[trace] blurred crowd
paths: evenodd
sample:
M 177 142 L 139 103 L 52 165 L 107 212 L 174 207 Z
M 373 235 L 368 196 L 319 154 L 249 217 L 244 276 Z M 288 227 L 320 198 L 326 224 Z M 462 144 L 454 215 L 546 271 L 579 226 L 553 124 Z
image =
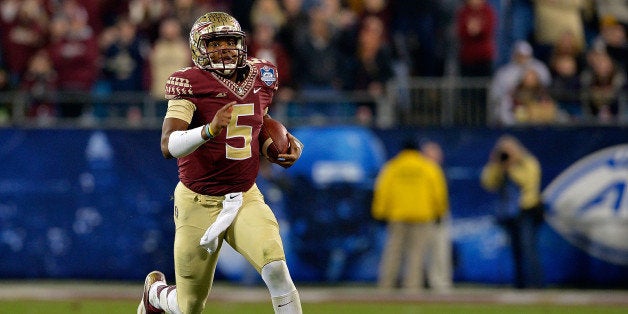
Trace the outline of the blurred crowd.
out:
M 86 95 L 109 95 L 115 92 L 144 92 L 163 103 L 164 83 L 169 75 L 179 68 L 191 65 L 188 42 L 189 30 L 197 17 L 208 11 L 225 11 L 237 18 L 248 35 L 247 42 L 249 55 L 272 61 L 278 66 L 282 87 L 275 99 L 280 102 L 288 102 L 298 93 L 304 95 L 319 94 L 332 95 L 346 91 L 363 91 L 375 99 L 384 95 L 386 83 L 398 76 L 440 77 L 449 75 L 493 78 L 487 94 L 489 114 L 498 124 L 570 122 L 590 117 L 603 122 L 612 122 L 618 118 L 622 92 L 626 90 L 628 3 L 624 0 L 435 0 L 413 1 L 388 0 L 28 0 L 0 0 L 0 91 L 23 91 L 28 95 L 27 116 L 42 121 L 63 117 L 102 116 L 118 115 L 134 119 L 141 115 L 140 108 L 122 101 L 105 106 L 79 105 L 76 99 Z M 378 110 L 373 101 L 363 101 L 350 110 L 364 123 L 369 123 Z M 301 109 L 307 113 L 329 115 L 339 114 L 324 106 L 312 104 Z M 0 122 L 10 119 L 12 103 L 3 97 L 0 101 Z M 64 94 L 62 98 L 49 96 L 55 93 Z

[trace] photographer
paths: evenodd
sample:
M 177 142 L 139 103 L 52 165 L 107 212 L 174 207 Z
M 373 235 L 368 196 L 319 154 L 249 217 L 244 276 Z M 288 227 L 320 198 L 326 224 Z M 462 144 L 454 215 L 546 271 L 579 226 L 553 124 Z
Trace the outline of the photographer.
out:
M 481 184 L 487 191 L 499 193 L 500 200 L 496 213 L 496 217 L 499 223 L 509 235 L 511 244 L 515 269 L 515 288 L 541 288 L 543 280 L 542 270 L 537 247 L 538 232 L 543 213 L 543 207 L 540 192 L 541 170 L 539 162 L 515 137 L 508 135 L 500 137 L 490 154 L 489 160 L 482 170 L 481 179 Z

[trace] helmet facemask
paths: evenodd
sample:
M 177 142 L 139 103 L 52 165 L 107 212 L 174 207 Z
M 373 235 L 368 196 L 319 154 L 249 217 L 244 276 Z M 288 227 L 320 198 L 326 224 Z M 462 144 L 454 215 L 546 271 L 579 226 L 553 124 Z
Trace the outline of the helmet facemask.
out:
M 244 67 L 247 53 L 246 49 L 245 34 L 241 30 L 239 23 L 235 19 L 226 13 L 218 12 L 211 12 L 200 17 L 194 24 L 190 33 L 190 46 L 192 53 L 192 58 L 195 65 L 202 69 L 213 71 L 223 76 L 229 76 L 233 74 L 235 70 Z M 215 43 L 224 41 L 229 42 L 229 45 L 212 45 Z

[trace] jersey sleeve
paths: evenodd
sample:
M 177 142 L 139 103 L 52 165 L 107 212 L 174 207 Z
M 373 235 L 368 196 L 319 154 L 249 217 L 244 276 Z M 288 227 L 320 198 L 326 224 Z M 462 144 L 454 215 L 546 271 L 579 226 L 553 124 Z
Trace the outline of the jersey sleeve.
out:
M 172 99 L 168 101 L 168 106 L 165 118 L 176 118 L 187 122 L 188 124 L 191 123 L 194 111 L 196 110 L 196 106 L 190 101 L 183 99 Z
M 193 68 L 184 68 L 180 70 L 175 72 L 170 76 L 166 82 L 165 87 L 165 97 L 167 100 L 176 99 L 181 99 L 190 96 L 194 94 L 193 86 L 193 81 L 195 81 L 195 76 L 193 75 L 195 72 Z
M 267 88 L 270 88 L 273 92 L 277 90 L 279 86 L 279 74 L 276 66 L 272 62 L 262 59 L 252 58 L 251 61 L 258 69 L 259 73 L 259 78 Z

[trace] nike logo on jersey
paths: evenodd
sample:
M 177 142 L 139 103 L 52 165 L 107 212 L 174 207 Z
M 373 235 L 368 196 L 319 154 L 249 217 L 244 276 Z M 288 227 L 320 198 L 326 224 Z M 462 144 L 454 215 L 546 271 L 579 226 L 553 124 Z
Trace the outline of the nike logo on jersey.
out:
M 236 195 L 230 195 L 229 198 L 231 200 L 236 198 L 238 196 Z
M 261 87 L 257 87 L 259 88 L 254 88 L 253 93 L 256 94 L 261 90 Z
M 228 95 L 224 92 L 222 92 L 217 94 L 213 97 L 218 98 L 223 98 L 227 96 Z

